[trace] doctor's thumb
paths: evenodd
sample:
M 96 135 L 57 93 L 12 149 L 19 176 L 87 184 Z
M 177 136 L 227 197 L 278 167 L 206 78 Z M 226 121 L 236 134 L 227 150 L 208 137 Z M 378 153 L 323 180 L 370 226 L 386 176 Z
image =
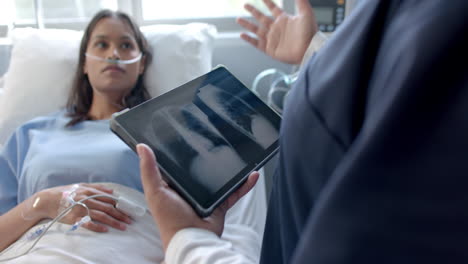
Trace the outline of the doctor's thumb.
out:
M 155 156 L 153 152 L 147 145 L 143 144 L 138 144 L 136 148 L 138 155 L 140 159 L 140 168 L 141 176 L 143 187 L 145 194 L 150 193 L 155 193 L 159 188 L 164 186 L 163 182 L 156 160 Z

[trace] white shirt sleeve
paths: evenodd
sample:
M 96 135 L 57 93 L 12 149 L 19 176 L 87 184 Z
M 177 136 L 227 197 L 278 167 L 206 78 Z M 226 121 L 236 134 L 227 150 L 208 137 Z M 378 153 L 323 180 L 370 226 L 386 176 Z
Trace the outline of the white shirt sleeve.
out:
M 181 263 L 188 264 L 208 263 L 219 264 L 229 263 L 238 264 L 257 263 L 259 262 L 261 246 L 266 216 L 266 200 L 265 185 L 262 170 L 260 170 L 261 176 L 255 187 L 246 195 L 241 199 L 227 212 L 224 230 L 222 236 L 218 237 L 215 233 L 203 229 L 193 228 L 189 228 L 178 231 L 170 242 L 166 251 L 165 260 L 165 264 L 177 264 Z
M 220 238 L 214 233 L 203 229 L 192 228 L 180 230 L 172 239 L 167 248 L 165 259 L 165 264 L 182 263 L 205 263 L 222 264 L 226 263 L 233 264 L 244 264 L 257 263 L 261 245 L 255 242 L 259 239 L 256 233 L 248 229 L 241 230 L 244 228 L 238 226 L 237 232 L 230 232 L 230 236 L 227 238 L 224 237 Z

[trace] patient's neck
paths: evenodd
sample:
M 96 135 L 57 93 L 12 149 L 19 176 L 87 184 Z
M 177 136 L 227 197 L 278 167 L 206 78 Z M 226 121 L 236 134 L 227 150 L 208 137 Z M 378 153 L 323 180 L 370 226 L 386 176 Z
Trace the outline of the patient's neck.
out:
M 110 119 L 112 115 L 113 114 L 121 110 L 122 108 L 121 104 L 118 103 L 117 100 L 108 97 L 100 96 L 93 96 L 93 99 L 88 115 L 92 120 L 99 120 Z

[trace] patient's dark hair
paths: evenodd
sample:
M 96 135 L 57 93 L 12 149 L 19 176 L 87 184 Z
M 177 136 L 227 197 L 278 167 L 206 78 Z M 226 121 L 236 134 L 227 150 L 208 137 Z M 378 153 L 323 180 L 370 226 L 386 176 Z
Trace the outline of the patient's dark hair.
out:
M 132 30 L 139 48 L 145 58 L 145 66 L 143 74 L 140 75 L 135 86 L 125 98 L 123 98 L 123 108 L 135 106 L 149 99 L 150 97 L 143 81 L 143 77 L 152 59 L 152 54 L 146 39 L 135 22 L 126 14 L 119 11 L 103 10 L 99 12 L 92 18 L 84 32 L 81 42 L 79 52 L 79 60 L 72 87 L 72 90 L 69 96 L 67 104 L 68 115 L 72 119 L 66 126 L 72 126 L 84 120 L 90 120 L 89 112 L 93 97 L 93 91 L 87 75 L 84 72 L 85 54 L 91 34 L 99 21 L 105 18 L 118 18 L 128 24 Z

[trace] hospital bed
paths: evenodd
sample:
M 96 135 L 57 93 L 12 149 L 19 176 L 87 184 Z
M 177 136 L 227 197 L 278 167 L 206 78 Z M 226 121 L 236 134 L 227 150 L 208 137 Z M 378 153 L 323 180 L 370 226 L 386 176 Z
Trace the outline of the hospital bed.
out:
M 82 33 L 78 31 L 58 29 L 42 29 L 23 28 L 14 30 L 12 36 L 13 47 L 11 54 L 9 69 L 0 81 L 0 148 L 17 126 L 37 116 L 44 115 L 64 107 L 78 59 L 78 48 Z M 81 228 L 70 234 L 65 232 L 70 226 L 60 223 L 54 224 L 28 254 L 12 260 L 16 263 L 161 263 L 164 258 L 158 230 L 147 210 L 144 215 L 135 219 L 125 232 L 111 229 L 108 233 L 100 234 Z M 193 23 L 185 25 L 165 25 L 147 26 L 141 28 L 148 40 L 154 54 L 154 61 L 147 71 L 145 81 L 152 97 L 157 96 L 175 87 L 209 71 L 212 67 L 212 54 L 217 29 L 209 24 Z M 256 197 L 249 201 L 245 199 L 237 204 L 237 208 L 228 212 L 227 223 L 223 237 L 235 244 L 241 245 L 249 241 L 240 236 L 243 227 L 251 227 L 254 236 L 250 246 L 259 253 L 266 214 L 266 194 L 263 177 L 261 177 L 254 192 L 247 195 Z M 29 234 L 51 220 L 40 222 L 8 249 L 0 253 L 0 260 L 20 255 L 26 251 L 35 241 L 28 239 Z M 107 183 L 103 183 L 142 208 L 147 207 L 142 193 L 124 186 Z

